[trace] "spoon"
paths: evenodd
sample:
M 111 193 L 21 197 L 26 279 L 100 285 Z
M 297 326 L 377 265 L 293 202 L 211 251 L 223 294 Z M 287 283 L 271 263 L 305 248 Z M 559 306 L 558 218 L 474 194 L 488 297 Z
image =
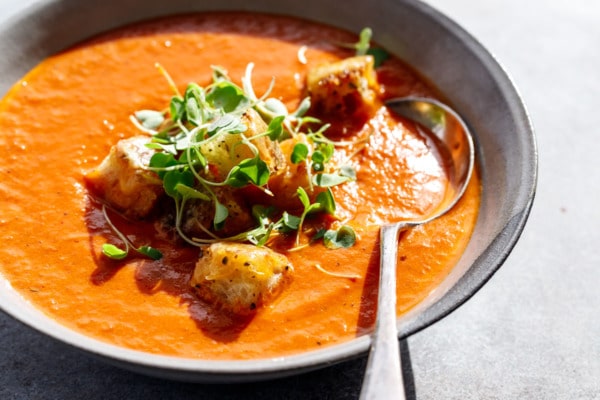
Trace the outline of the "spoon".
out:
M 386 102 L 387 107 L 394 113 L 418 124 L 430 131 L 442 146 L 442 151 L 447 151 L 450 163 L 449 184 L 444 199 L 434 214 L 421 220 L 387 223 L 381 227 L 380 238 L 380 276 L 377 314 L 375 328 L 371 338 L 371 347 L 360 396 L 360 400 L 395 399 L 406 399 L 401 369 L 396 309 L 396 265 L 399 235 L 401 231 L 429 222 L 441 216 L 451 209 L 462 196 L 470 179 L 474 162 L 474 147 L 472 138 L 468 128 L 457 113 L 444 104 L 432 99 L 408 97 L 393 99 Z

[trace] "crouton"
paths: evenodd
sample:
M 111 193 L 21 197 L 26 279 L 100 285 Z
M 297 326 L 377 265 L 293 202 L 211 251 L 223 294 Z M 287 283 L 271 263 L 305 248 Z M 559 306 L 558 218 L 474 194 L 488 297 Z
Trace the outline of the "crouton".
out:
M 270 179 L 268 184 L 269 188 L 276 195 L 262 199 L 264 203 L 275 206 L 280 209 L 287 210 L 302 209 L 303 206 L 297 194 L 297 189 L 301 187 L 305 190 L 312 202 L 316 199 L 317 194 L 326 189 L 311 184 L 310 180 L 312 175 L 307 172 L 307 164 L 304 162 L 294 164 L 291 160 L 291 156 L 295 145 L 299 143 L 309 145 L 305 135 L 298 135 L 295 137 L 284 140 L 279 144 L 285 160 L 280 169 L 280 173 Z
M 90 190 L 118 211 L 122 212 L 125 216 L 136 219 L 142 219 L 151 213 L 157 201 L 164 192 L 161 180 L 155 173 L 144 168 L 148 163 L 154 151 L 145 146 L 151 139 L 146 136 L 137 136 L 122 140 L 111 148 L 109 153 L 99 166 L 86 174 L 85 179 Z
M 253 313 L 260 307 L 274 300 L 290 280 L 293 269 L 287 257 L 268 248 L 245 244 L 225 242 L 217 242 L 203 249 L 202 254 L 195 267 L 190 283 L 199 297 L 221 309 L 229 311 L 239 315 L 248 315 Z
M 217 180 L 224 180 L 227 176 L 231 169 L 245 159 L 255 157 L 250 147 L 243 143 L 240 134 L 224 134 L 213 140 L 212 140 L 201 146 L 201 151 L 206 158 L 212 172 Z M 271 140 L 267 137 L 261 137 L 251 141 L 257 147 L 261 159 L 266 162 L 272 175 L 278 171 L 283 158 L 278 143 Z M 254 109 L 248 109 L 241 118 L 247 129 L 242 134 L 247 138 L 251 138 L 267 131 L 268 127 L 259 114 Z
M 309 70 L 307 78 L 307 88 L 315 114 L 346 118 L 350 117 L 365 118 L 372 116 L 378 107 L 377 101 L 379 88 L 374 66 L 374 60 L 371 55 L 348 58 L 334 63 L 319 65 Z

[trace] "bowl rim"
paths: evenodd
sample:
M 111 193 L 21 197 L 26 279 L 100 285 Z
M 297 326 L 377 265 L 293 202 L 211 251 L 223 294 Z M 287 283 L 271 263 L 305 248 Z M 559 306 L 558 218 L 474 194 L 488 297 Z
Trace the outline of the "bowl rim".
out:
M 366 335 L 330 347 L 287 356 L 248 360 L 206 360 L 167 356 L 126 349 L 91 338 L 65 327 L 35 311 L 23 312 L 22 308 L 5 304 L 0 295 L 0 309 L 18 321 L 62 343 L 118 366 L 151 375 L 181 380 L 201 382 L 240 382 L 281 377 L 319 368 L 360 356 L 368 350 L 371 338 Z M 520 94 L 511 78 L 495 57 L 475 38 L 454 21 L 431 6 L 419 0 L 405 0 L 401 2 L 431 19 L 468 46 L 471 52 L 493 77 L 510 107 L 527 150 L 522 168 L 523 183 L 520 188 L 519 204 L 515 204 L 516 211 L 489 246 L 475 261 L 476 269 L 472 267 L 434 304 L 399 323 L 399 337 L 404 338 L 432 325 L 458 308 L 470 298 L 489 280 L 505 261 L 521 236 L 534 201 L 537 182 L 538 154 L 533 127 Z M 7 32 L 33 15 L 40 15 L 61 2 L 61 0 L 48 0 L 34 3 L 4 21 L 0 21 L 0 33 Z M 47 324 L 39 325 L 39 318 L 48 318 Z

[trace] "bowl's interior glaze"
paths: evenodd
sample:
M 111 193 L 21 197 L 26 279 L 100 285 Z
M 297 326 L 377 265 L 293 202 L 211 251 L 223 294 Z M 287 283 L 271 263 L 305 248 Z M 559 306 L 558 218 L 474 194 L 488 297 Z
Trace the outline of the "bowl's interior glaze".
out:
M 374 29 L 376 41 L 409 63 L 446 95 L 451 104 L 467 122 L 474 133 L 483 188 L 480 214 L 471 242 L 455 269 L 428 298 L 398 321 L 400 335 L 406 336 L 433 323 L 448 314 L 475 293 L 501 265 L 518 239 L 525 223 L 534 197 L 537 169 L 537 153 L 532 129 L 524 107 L 511 81 L 493 58 L 479 43 L 450 20 L 424 4 L 414 1 L 370 1 L 348 0 L 341 8 L 338 1 L 308 0 L 301 2 L 254 1 L 232 0 L 206 4 L 189 0 L 156 1 L 108 0 L 101 3 L 66 0 L 42 2 L 0 26 L 0 96 L 42 59 L 98 33 L 136 21 L 167 15 L 206 10 L 250 10 L 298 16 L 357 32 L 366 25 Z M 244 381 L 292 374 L 351 358 L 368 350 L 369 338 L 364 337 L 324 350 L 283 358 L 240 362 L 208 361 L 160 356 L 127 350 L 93 340 L 59 325 L 33 308 L 11 289 L 9 283 L 0 276 L 0 308 L 20 321 L 46 334 L 118 365 L 144 373 L 170 378 L 198 381 Z

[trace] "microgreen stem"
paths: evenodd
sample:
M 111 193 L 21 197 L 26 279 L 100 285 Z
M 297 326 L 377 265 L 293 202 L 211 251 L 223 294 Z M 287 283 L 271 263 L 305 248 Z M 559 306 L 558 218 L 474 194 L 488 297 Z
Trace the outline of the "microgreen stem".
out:
M 169 86 L 177 97 L 183 97 L 179 91 L 176 85 L 170 75 L 162 65 L 156 62 L 155 66 L 158 70 L 165 78 L 167 81 Z

